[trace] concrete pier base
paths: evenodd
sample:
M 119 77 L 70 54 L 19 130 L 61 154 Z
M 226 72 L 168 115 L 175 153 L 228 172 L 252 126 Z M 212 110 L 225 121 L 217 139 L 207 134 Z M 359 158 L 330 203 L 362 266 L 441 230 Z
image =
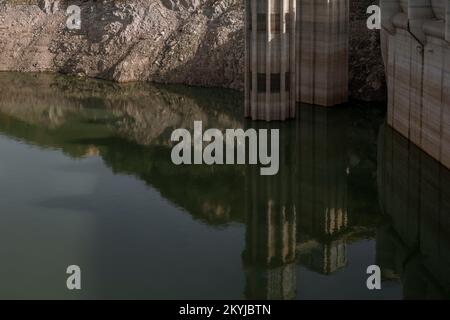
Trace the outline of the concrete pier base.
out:
M 249 0 L 246 4 L 246 59 L 245 82 L 245 116 L 257 120 L 283 120 L 295 117 L 295 107 L 297 102 L 328 106 L 336 105 L 348 101 L 348 0 L 267 0 L 263 1 Z

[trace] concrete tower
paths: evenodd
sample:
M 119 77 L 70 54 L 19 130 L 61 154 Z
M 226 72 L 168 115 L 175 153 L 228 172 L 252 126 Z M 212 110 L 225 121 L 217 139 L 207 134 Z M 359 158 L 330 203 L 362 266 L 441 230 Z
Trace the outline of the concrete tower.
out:
M 282 120 L 295 117 L 296 88 L 295 83 L 295 38 L 296 0 L 246 0 L 246 70 L 245 74 L 246 96 L 245 116 L 257 120 Z
M 247 0 L 246 5 L 246 27 L 245 116 L 257 120 L 283 120 L 294 117 L 296 102 L 327 106 L 337 105 L 347 101 L 348 93 L 348 0 Z
M 349 0 L 297 0 L 296 37 L 296 67 L 297 101 L 322 106 L 332 106 L 346 102 L 348 98 L 348 72 L 349 4 Z

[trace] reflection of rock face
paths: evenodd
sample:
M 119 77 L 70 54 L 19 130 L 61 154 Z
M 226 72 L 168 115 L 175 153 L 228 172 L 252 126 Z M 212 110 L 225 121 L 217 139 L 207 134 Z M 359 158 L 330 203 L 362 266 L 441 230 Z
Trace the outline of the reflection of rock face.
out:
M 99 156 L 114 173 L 132 175 L 155 189 L 172 204 L 183 209 L 193 217 L 210 226 L 225 226 L 230 223 L 246 223 L 246 247 L 242 257 L 247 279 L 246 296 L 256 298 L 294 298 L 296 294 L 296 274 L 299 264 L 315 272 L 328 275 L 347 264 L 346 246 L 355 225 L 373 229 L 371 221 L 364 220 L 367 211 L 358 206 L 355 215 L 351 210 L 356 202 L 375 207 L 366 195 L 355 195 L 354 189 L 346 187 L 350 180 L 346 173 L 354 174 L 359 169 L 358 164 L 347 170 L 348 154 L 358 155 L 364 171 L 355 177 L 366 182 L 372 179 L 374 168 L 364 157 L 368 152 L 360 152 L 361 147 L 373 148 L 373 138 L 364 138 L 347 146 L 347 130 L 356 130 L 347 118 L 347 109 L 327 109 L 301 106 L 296 121 L 277 123 L 245 122 L 246 126 L 256 128 L 280 128 L 280 172 L 275 176 L 260 176 L 259 166 L 175 166 L 169 161 L 170 149 L 166 138 L 172 127 L 185 125 L 182 119 L 202 118 L 209 127 L 243 127 L 239 120 L 242 114 L 242 100 L 232 92 L 220 90 L 167 87 L 162 88 L 141 84 L 118 85 L 100 81 L 82 81 L 60 76 L 23 75 L 13 82 L 11 76 L 0 73 L 0 134 L 5 134 L 39 146 L 61 150 L 72 157 Z M 62 112 L 61 121 L 55 123 L 47 115 L 47 105 L 56 105 Z M 10 91 L 29 102 L 14 107 L 14 102 L 5 93 Z M 368 121 L 362 120 L 357 129 L 366 128 Z
M 38 75 L 34 78 L 26 77 L 16 79 L 10 74 L 0 74 L 0 112 L 8 114 L 27 122 L 48 127 L 55 127 L 61 125 L 72 115 L 79 114 L 93 106 L 103 105 L 108 114 L 110 126 L 122 136 L 143 145 L 156 144 L 169 145 L 171 132 L 177 128 L 192 128 L 194 120 L 202 120 L 205 127 L 224 128 L 237 128 L 240 123 L 236 114 L 235 105 L 240 100 L 232 95 L 224 97 L 223 103 L 208 97 L 200 99 L 187 90 L 175 91 L 171 92 L 167 90 L 144 84 L 120 85 L 91 81 L 83 81 L 75 80 L 71 83 L 65 78 L 49 75 Z
M 242 105 L 241 98 L 234 92 L 222 90 L 208 89 L 206 95 L 204 89 L 171 87 L 161 88 L 146 84 L 134 84 L 120 85 L 94 80 L 81 81 L 65 77 L 50 75 L 11 75 L 0 73 L 0 132 L 40 146 L 62 149 L 65 153 L 75 157 L 99 156 L 116 172 L 133 174 L 156 188 L 166 197 L 176 204 L 184 208 L 198 218 L 204 220 L 213 225 L 225 224 L 231 221 L 241 221 L 243 203 L 239 198 L 243 196 L 239 183 L 243 178 L 243 171 L 233 166 L 214 167 L 202 166 L 174 166 L 170 160 L 170 137 L 172 130 L 180 127 L 191 128 L 194 120 L 202 120 L 207 127 L 224 128 L 241 127 L 239 119 L 241 111 L 237 106 Z M 218 179 L 213 181 L 209 179 L 213 173 Z M 180 186 L 179 181 L 185 181 Z
M 28 76 L 24 77 L 17 75 L 0 74 L 0 111 L 5 114 L 13 115 L 14 117 L 33 124 L 51 127 L 55 127 L 64 123 L 68 112 L 72 112 L 79 111 L 78 105 L 75 101 L 70 101 L 60 94 L 56 93 L 54 88 L 50 85 L 54 77 L 49 75 L 41 75 L 37 78 L 33 78 Z
M 379 234 L 377 259 L 385 269 L 393 270 L 392 273 L 401 275 L 404 283 L 404 297 L 411 298 L 449 297 L 450 291 L 450 276 L 448 272 L 450 264 L 450 172 L 403 137 L 386 126 L 380 135 L 379 150 L 379 168 L 378 175 L 381 204 L 384 212 L 392 218 L 391 227 L 382 229 Z

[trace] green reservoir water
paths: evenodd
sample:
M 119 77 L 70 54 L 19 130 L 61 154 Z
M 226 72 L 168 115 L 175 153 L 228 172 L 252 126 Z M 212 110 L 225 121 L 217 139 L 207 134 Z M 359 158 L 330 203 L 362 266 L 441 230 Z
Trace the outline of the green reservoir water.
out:
M 450 172 L 385 125 L 385 105 L 357 104 L 329 109 L 307 106 L 299 107 L 297 120 L 268 123 L 243 120 L 243 95 L 234 91 L 142 84 L 121 85 L 95 80 L 81 80 L 61 75 L 0 73 L 0 298 L 58 298 L 65 299 L 92 298 L 256 299 L 357 299 L 450 298 Z M 193 128 L 193 120 L 203 120 L 203 128 L 280 128 L 280 170 L 276 176 L 259 176 L 259 166 L 235 165 L 207 165 L 177 166 L 172 164 L 170 134 L 177 128 Z M 81 267 L 82 290 L 70 292 L 66 286 L 66 267 L 74 264 Z M 367 266 L 376 264 L 381 268 L 382 290 L 367 290 Z

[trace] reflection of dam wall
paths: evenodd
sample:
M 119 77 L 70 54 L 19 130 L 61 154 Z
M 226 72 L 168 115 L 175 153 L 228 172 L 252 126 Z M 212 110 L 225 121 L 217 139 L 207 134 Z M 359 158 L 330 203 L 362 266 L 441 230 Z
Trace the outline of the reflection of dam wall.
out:
M 384 226 L 378 230 L 376 242 L 377 243 L 376 252 L 376 263 L 380 266 L 383 280 L 401 280 L 403 289 L 403 297 L 406 299 L 445 299 L 449 297 L 448 291 L 441 284 L 439 279 L 429 271 L 422 261 L 422 256 L 417 250 L 407 247 L 399 237 L 396 231 L 390 226 Z
M 381 205 L 385 213 L 392 218 L 392 227 L 384 230 L 379 235 L 377 260 L 388 269 L 396 270 L 396 273 L 402 275 L 402 279 L 405 284 L 405 297 L 416 297 L 421 292 L 434 296 L 438 294 L 442 297 L 450 295 L 450 276 L 448 272 L 450 265 L 450 174 L 448 170 L 392 129 L 387 127 L 380 133 L 379 152 L 379 163 L 378 180 Z M 395 254 L 386 253 L 395 250 Z
M 243 102 L 235 93 L 219 90 L 211 97 L 205 96 L 201 89 L 170 86 L 162 88 L 158 86 L 143 83 L 119 84 L 89 79 L 83 80 L 46 74 L 28 75 L 19 75 L 8 73 L 0 73 L 0 112 L 21 120 L 46 127 L 57 127 L 62 125 L 72 116 L 87 112 L 96 113 L 98 120 L 107 121 L 109 126 L 120 135 L 141 145 L 159 144 L 167 146 L 171 144 L 170 139 L 171 132 L 177 128 L 193 129 L 193 121 L 201 120 L 205 126 L 217 128 L 236 128 L 242 126 L 242 122 L 235 109 L 235 105 Z
M 245 192 L 246 200 L 246 246 L 243 255 L 247 278 L 247 286 L 246 290 L 248 298 L 295 298 L 295 261 L 319 273 L 329 274 L 347 265 L 346 240 L 340 237 L 347 231 L 348 222 L 347 213 L 346 147 L 345 138 L 346 118 L 342 111 L 337 109 L 332 110 L 308 106 L 299 108 L 299 116 L 296 121 L 285 123 L 280 131 L 280 172 L 274 176 L 260 176 L 258 168 L 248 167 L 246 174 Z M 258 128 L 278 128 L 278 124 L 257 123 Z M 278 286 L 272 284 L 276 277 Z
M 326 106 L 335 105 L 347 101 L 348 71 L 348 0 L 263 0 L 248 0 L 246 4 L 246 100 L 245 115 L 255 120 L 282 120 L 295 116 L 295 102 L 302 102 Z
M 450 34 L 449 19 L 450 8 L 445 0 L 381 0 L 382 20 L 382 45 L 388 84 L 388 124 L 444 165 L 450 169 L 450 97 L 449 93 L 450 85 Z

